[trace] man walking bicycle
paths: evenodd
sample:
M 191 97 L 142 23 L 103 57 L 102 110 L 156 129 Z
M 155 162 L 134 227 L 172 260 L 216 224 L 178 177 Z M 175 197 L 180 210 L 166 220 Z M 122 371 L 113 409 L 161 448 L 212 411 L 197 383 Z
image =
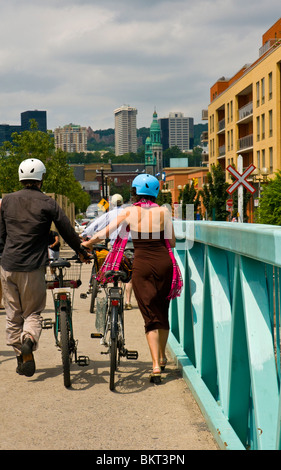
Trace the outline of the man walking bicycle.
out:
M 46 297 L 45 270 L 48 262 L 48 243 L 50 227 L 53 222 L 62 237 L 79 256 L 82 261 L 86 261 L 88 257 L 86 250 L 82 246 L 79 238 L 66 215 L 55 200 L 43 193 L 41 189 L 44 175 L 46 171 L 45 165 L 39 159 L 31 158 L 22 162 L 19 167 L 19 181 L 23 184 L 23 189 L 5 196 L 2 201 L 0 216 L 0 237 L 3 241 L 4 245 L 1 261 L 1 276 L 4 302 L 6 311 L 6 331 L 7 345 L 12 346 L 17 358 L 17 374 L 31 376 L 35 373 L 35 363 L 33 353 L 37 348 L 42 329 L 42 321 L 41 312 L 45 309 Z

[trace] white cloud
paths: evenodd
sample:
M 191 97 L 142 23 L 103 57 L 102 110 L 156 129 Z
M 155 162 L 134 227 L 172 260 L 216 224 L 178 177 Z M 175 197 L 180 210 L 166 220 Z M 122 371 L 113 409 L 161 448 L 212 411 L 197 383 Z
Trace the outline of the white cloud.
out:
M 1 13 L 0 18 L 0 122 L 19 123 L 21 112 L 30 109 L 47 109 L 48 128 L 53 128 L 71 122 L 96 128 L 114 127 L 113 110 L 126 102 L 138 108 L 138 126 L 150 126 L 155 105 L 160 118 L 173 110 L 181 111 L 201 122 L 201 110 L 208 107 L 210 86 L 221 76 L 232 76 L 246 63 L 253 62 L 258 56 L 258 50 L 262 43 L 262 35 L 279 17 L 280 8 L 278 0 L 270 0 L 266 4 L 260 0 L 198 0 L 194 2 L 187 0 L 107 0 L 100 1 L 88 0 L 13 0 L 5 2 L 0 0 Z

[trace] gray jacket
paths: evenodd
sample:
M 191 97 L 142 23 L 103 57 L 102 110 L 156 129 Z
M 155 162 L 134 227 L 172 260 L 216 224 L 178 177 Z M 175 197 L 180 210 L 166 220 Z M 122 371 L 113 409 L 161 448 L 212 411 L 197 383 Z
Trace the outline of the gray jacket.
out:
M 4 245 L 1 262 L 2 267 L 7 271 L 32 271 L 37 269 L 41 266 L 47 264 L 48 258 L 48 238 L 52 221 L 62 237 L 69 246 L 76 252 L 79 250 L 81 241 L 71 224 L 67 216 L 54 199 L 48 196 L 35 187 L 30 188 L 25 188 L 14 193 L 8 194 L 2 199 L 0 221 L 0 237 L 3 241 Z

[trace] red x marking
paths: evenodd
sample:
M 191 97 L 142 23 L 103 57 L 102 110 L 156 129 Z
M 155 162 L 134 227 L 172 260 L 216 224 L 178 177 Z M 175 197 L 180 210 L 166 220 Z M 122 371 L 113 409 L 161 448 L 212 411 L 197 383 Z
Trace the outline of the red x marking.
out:
M 226 191 L 231 195 L 239 186 L 241 184 L 249 191 L 253 194 L 256 190 L 247 180 L 246 178 L 253 172 L 256 167 L 252 164 L 245 170 L 245 172 L 241 174 L 234 168 L 230 165 L 226 168 L 236 179 L 236 180 Z

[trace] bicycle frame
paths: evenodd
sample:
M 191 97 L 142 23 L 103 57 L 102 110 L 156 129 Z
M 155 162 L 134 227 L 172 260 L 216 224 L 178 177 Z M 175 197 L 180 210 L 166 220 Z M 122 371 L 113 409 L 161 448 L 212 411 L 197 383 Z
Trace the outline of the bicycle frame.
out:
M 109 271 L 109 273 L 113 273 L 113 287 L 107 285 L 104 287 L 107 301 L 107 307 L 103 334 L 93 334 L 90 336 L 94 338 L 101 337 L 102 339 L 101 343 L 108 348 L 107 352 L 102 354 L 110 354 L 110 377 L 109 386 L 110 390 L 114 390 L 115 386 L 114 379 L 115 381 L 115 374 L 117 367 L 120 363 L 120 358 L 123 357 L 136 360 L 138 357 L 138 351 L 128 351 L 125 347 L 124 320 L 124 288 L 118 285 L 118 283 L 126 273 L 119 271 Z
M 59 336 L 60 330 L 60 315 L 62 310 L 66 312 L 68 326 L 70 334 L 70 340 L 72 344 L 70 344 L 69 354 L 75 354 L 75 362 L 77 362 L 77 350 L 76 346 L 77 342 L 75 342 L 73 334 L 72 311 L 72 303 L 71 296 L 73 299 L 74 293 L 72 293 L 70 288 L 63 287 L 61 288 L 56 288 L 52 291 L 54 303 L 55 310 L 55 314 L 54 333 L 56 344 L 57 347 L 61 347 L 60 342 Z
M 64 381 L 65 388 L 71 386 L 70 375 L 70 364 L 74 355 L 75 362 L 82 366 L 88 365 L 89 358 L 86 356 L 77 356 L 77 347 L 78 341 L 74 339 L 72 314 L 72 310 L 74 295 L 74 289 L 81 284 L 80 278 L 81 276 L 81 265 L 80 267 L 79 280 L 76 279 L 78 276 L 74 269 L 74 273 L 71 273 L 73 277 L 70 274 L 70 279 L 66 279 L 67 269 L 71 267 L 71 263 L 67 260 L 59 259 L 49 265 L 56 271 L 58 269 L 57 280 L 51 281 L 47 281 L 47 287 L 52 290 L 55 314 L 55 320 L 53 323 L 50 318 L 43 321 L 43 328 L 53 328 L 56 346 L 61 349 Z

